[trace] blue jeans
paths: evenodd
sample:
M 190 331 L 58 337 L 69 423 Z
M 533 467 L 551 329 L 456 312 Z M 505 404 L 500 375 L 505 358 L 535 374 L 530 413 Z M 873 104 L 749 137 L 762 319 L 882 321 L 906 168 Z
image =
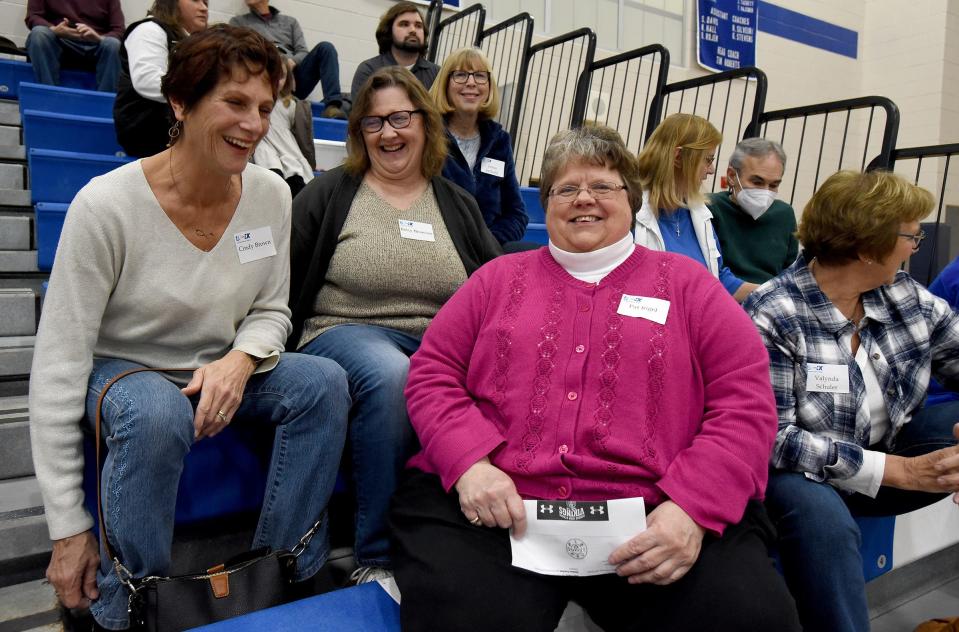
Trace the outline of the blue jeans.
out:
M 341 103 L 342 97 L 339 76 L 338 54 L 333 44 L 326 42 L 319 42 L 294 69 L 294 75 L 296 83 L 294 94 L 299 99 L 307 99 L 314 89 L 317 83 L 321 83 L 324 98 L 323 102 L 327 105 L 336 105 Z
M 860 632 L 869 631 L 869 619 L 860 551 L 861 533 L 854 519 L 855 515 L 886 516 L 909 512 L 937 501 L 946 495 L 901 490 L 883 487 L 875 499 L 859 494 L 847 495 L 828 484 L 811 481 L 801 473 L 772 471 L 766 495 L 766 506 L 778 533 L 778 548 L 786 581 L 796 601 L 804 629 L 808 631 L 837 631 Z M 896 437 L 893 455 L 916 456 L 957 444 L 952 432 L 953 424 L 959 421 L 959 401 L 921 409 Z
M 32 28 L 26 42 L 26 46 L 37 81 L 44 84 L 59 85 L 61 61 L 67 59 L 96 71 L 97 90 L 107 92 L 116 92 L 120 64 L 119 53 L 121 41 L 114 37 L 105 37 L 99 42 L 91 42 L 58 37 L 49 27 L 37 26 Z
M 166 574 L 170 566 L 177 487 L 185 458 L 194 440 L 194 402 L 181 393 L 178 386 L 157 372 L 131 375 L 112 387 L 103 401 L 103 432 L 108 450 L 102 470 L 101 487 L 105 526 L 114 552 L 134 577 Z M 275 369 L 251 376 L 231 424 L 267 423 L 276 427 L 272 455 L 264 500 L 252 548 L 291 549 L 325 511 L 334 486 L 345 437 L 348 406 L 346 374 L 332 361 L 298 354 L 283 354 Z M 95 618 L 104 628 L 119 629 L 128 627 L 128 591 L 119 579 L 101 544 L 101 563 L 97 575 L 100 596 L 90 607 Z M 116 374 L 139 365 L 123 360 L 96 358 L 89 381 L 86 409 L 88 423 L 94 423 L 97 399 L 106 382 Z M 328 556 L 327 523 L 324 515 L 323 525 L 297 561 L 296 580 L 308 579 L 319 570 Z
M 391 498 L 397 486 L 405 463 L 415 450 L 416 439 L 408 418 L 404 390 L 407 380 L 409 358 L 419 347 L 420 339 L 389 328 L 356 324 L 337 326 L 325 332 L 300 349 L 301 353 L 320 356 L 333 360 L 346 370 L 353 404 L 349 422 L 349 441 L 352 452 L 352 470 L 356 499 L 354 555 L 359 566 L 390 567 L 388 526 L 387 521 Z

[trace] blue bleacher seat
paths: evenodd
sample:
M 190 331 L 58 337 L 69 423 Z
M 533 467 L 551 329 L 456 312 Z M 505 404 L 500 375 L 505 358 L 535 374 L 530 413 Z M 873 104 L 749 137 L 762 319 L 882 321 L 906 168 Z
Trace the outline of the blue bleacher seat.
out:
M 37 82 L 30 63 L 4 59 L 0 59 L 0 98 L 15 99 L 19 97 L 19 86 L 21 82 Z M 96 86 L 95 74 L 90 72 L 71 70 L 61 70 L 60 78 L 62 86 L 66 87 L 95 90 Z
M 527 214 L 529 217 L 529 223 L 540 224 L 545 223 L 545 213 L 540 203 L 539 196 L 539 188 L 535 187 L 528 187 L 520 186 L 520 193 L 526 207 Z
M 343 120 L 313 117 L 313 134 L 315 139 L 324 140 L 341 141 L 345 142 L 347 135 L 347 121 Z
M 194 629 L 206 632 L 259 632 L 267 629 L 272 632 L 297 631 L 307 629 L 317 632 L 399 632 L 400 628 L 399 606 L 377 582 L 369 583 L 334 591 Z
M 861 531 L 862 539 L 860 550 L 863 560 L 863 572 L 867 582 L 891 570 L 893 566 L 893 545 L 896 516 L 887 516 L 885 517 L 860 517 L 856 519 Z
M 67 114 L 107 118 L 112 118 L 115 93 L 47 85 L 27 82 L 22 82 L 19 87 L 19 98 L 20 110 L 34 110 Z
M 51 271 L 57 247 L 68 206 L 64 203 L 36 203 L 35 208 L 35 227 L 37 246 L 37 266 L 40 271 Z
M 69 203 L 80 189 L 91 179 L 114 169 L 134 159 L 109 155 L 84 153 L 46 149 L 30 149 L 27 153 L 32 203 L 45 202 Z
M 545 224 L 539 223 L 528 223 L 526 230 L 522 240 L 533 242 L 544 245 L 548 245 L 548 236 Z
M 113 118 L 95 117 L 63 114 L 33 110 L 22 110 L 21 115 L 23 128 L 24 144 L 29 149 L 49 149 L 121 156 L 125 154 L 116 139 Z

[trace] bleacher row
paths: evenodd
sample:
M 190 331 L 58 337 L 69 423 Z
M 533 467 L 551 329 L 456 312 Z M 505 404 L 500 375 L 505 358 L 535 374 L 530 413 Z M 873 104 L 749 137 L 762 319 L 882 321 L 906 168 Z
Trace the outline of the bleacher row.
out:
M 959 146 L 895 149 L 899 112 L 889 100 L 877 96 L 764 113 L 766 77 L 759 69 L 745 69 L 667 84 L 669 57 L 664 47 L 654 45 L 595 61 L 595 37 L 587 28 L 531 46 L 532 20 L 526 13 L 484 30 L 485 10 L 476 5 L 440 22 L 438 10 L 433 12 L 431 56 L 438 61 L 461 45 L 478 44 L 488 53 L 501 85 L 513 85 L 499 118 L 512 133 L 521 185 L 534 182 L 540 155 L 548 137 L 560 129 L 595 119 L 616 128 L 637 152 L 664 115 L 679 111 L 699 114 L 712 121 L 725 135 L 721 157 L 740 137 L 767 134 L 784 142 L 792 160 L 782 191 L 791 190 L 789 202 L 837 168 L 894 168 L 897 159 L 917 161 L 915 180 L 919 182 L 923 159 L 959 154 Z M 92 178 L 129 161 L 116 143 L 112 117 L 113 95 L 93 92 L 92 74 L 64 72 L 62 88 L 35 84 L 29 63 L 0 59 L 0 99 L 18 100 L 34 224 L 38 271 L 50 270 L 66 210 L 75 193 Z M 211 441 L 202 442 L 193 450 L 182 478 L 177 510 L 177 523 L 184 524 L 236 512 L 257 510 L 261 501 L 267 454 L 254 449 L 236 433 L 226 431 Z M 862 519 L 864 564 L 867 580 L 891 569 L 894 518 Z M 336 165 L 343 154 L 346 131 L 343 121 L 313 118 L 320 167 Z M 543 213 L 535 186 L 522 188 L 530 218 L 526 239 L 546 243 Z M 620 101 L 619 112 L 607 111 L 604 120 L 586 108 L 590 93 L 602 89 Z M 842 149 L 835 163 L 825 164 L 827 135 L 840 131 Z M 853 147 L 851 129 L 862 111 L 868 115 L 860 147 Z M 801 129 L 798 145 L 790 148 L 788 137 L 797 128 Z M 820 128 L 806 132 L 814 117 L 825 117 Z M 572 62 L 554 67 L 554 59 L 567 59 Z M 877 111 L 884 115 L 884 121 L 872 124 Z M 186 492 L 205 488 L 203 497 Z M 506 37 L 511 29 L 522 30 L 518 36 Z M 374 610 L 387 619 L 395 615 Z M 838 123 L 829 128 L 829 115 Z M 940 193 L 939 216 L 944 204 Z

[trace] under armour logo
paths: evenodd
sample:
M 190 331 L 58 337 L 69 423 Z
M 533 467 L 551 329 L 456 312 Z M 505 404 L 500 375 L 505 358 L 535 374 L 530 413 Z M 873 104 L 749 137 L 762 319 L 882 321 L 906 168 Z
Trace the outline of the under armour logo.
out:
M 603 506 L 590 506 L 590 514 L 593 515 L 599 514 L 600 515 L 604 515 L 605 513 L 605 507 Z
M 540 508 L 540 513 L 543 514 L 547 513 L 552 514 L 553 512 L 553 505 L 541 505 Z

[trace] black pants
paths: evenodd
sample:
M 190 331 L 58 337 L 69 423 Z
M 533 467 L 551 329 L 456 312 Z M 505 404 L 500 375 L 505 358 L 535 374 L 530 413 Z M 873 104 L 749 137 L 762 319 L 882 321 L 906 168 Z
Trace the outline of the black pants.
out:
M 575 578 L 540 575 L 512 567 L 508 531 L 470 525 L 460 511 L 456 493 L 445 494 L 437 477 L 412 471 L 395 495 L 391 518 L 395 578 L 402 593 L 401 618 L 403 631 L 553 631 L 570 599 L 584 608 L 595 623 L 605 630 L 680 631 L 687 630 L 784 632 L 799 629 L 795 605 L 766 551 L 773 534 L 761 503 L 750 503 L 743 521 L 727 528 L 721 539 L 707 534 L 698 561 L 682 579 L 668 586 L 634 585 L 615 575 Z

